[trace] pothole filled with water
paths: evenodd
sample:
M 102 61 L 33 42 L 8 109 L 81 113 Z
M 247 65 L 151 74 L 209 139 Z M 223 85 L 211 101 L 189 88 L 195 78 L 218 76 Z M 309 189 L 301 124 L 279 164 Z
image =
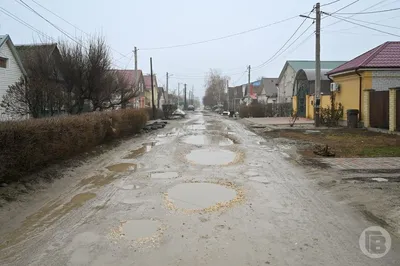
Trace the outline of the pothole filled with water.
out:
M 111 237 L 118 239 L 125 239 L 130 241 L 134 241 L 137 244 L 150 244 L 154 247 L 159 245 L 161 239 L 165 228 L 160 221 L 154 220 L 130 220 L 126 221 L 122 221 L 118 228 L 111 230 Z
M 130 220 L 123 223 L 122 224 L 122 233 L 125 238 L 129 240 L 138 240 L 138 239 L 151 237 L 156 234 L 158 229 L 161 225 L 162 224 L 158 221 L 150 220 Z
M 137 149 L 130 151 L 130 153 L 122 159 L 134 159 L 141 156 L 146 153 L 151 151 L 152 147 L 153 147 L 158 143 L 154 142 L 149 142 L 151 143 L 147 143 L 143 144 L 143 146 Z
M 112 165 L 105 167 L 110 171 L 115 172 L 119 172 L 132 171 L 136 170 L 137 166 L 136 164 L 130 163 L 120 163 L 118 164 Z
M 178 177 L 178 173 L 176 172 L 160 172 L 156 173 L 151 173 L 150 175 L 152 179 L 173 179 Z
M 230 139 L 223 136 L 215 135 L 190 135 L 183 138 L 182 141 L 183 142 L 187 144 L 198 145 L 211 145 L 213 144 L 221 146 L 226 146 L 234 144 L 234 142 Z
M 170 209 L 179 209 L 190 212 L 197 211 L 215 211 L 221 208 L 228 207 L 238 202 L 241 202 L 244 198 L 243 192 L 231 183 L 224 184 L 212 183 L 182 183 L 171 188 L 165 195 L 166 206 Z
M 197 150 L 193 150 L 188 154 L 186 155 L 186 159 L 190 162 L 195 164 L 204 165 L 227 165 L 233 163 L 238 160 L 240 156 L 236 153 L 228 150 L 220 149 L 215 150 L 209 149 L 199 149 Z

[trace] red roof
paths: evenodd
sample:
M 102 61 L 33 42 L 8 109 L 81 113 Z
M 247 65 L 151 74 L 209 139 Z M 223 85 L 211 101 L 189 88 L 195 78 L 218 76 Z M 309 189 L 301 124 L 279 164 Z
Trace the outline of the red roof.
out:
M 129 85 L 133 85 L 136 84 L 136 77 L 138 77 L 140 79 L 141 74 L 142 76 L 142 72 L 141 70 L 137 70 L 137 76 L 135 70 L 112 70 L 114 71 L 119 75 L 121 75 L 127 81 Z
M 144 77 L 145 88 L 147 89 L 151 89 L 151 75 L 146 75 L 142 76 Z M 153 86 L 156 85 L 156 81 L 155 83 L 156 78 L 154 74 L 153 75 Z
M 351 60 L 347 62 L 328 72 L 327 74 L 330 75 L 361 68 L 400 68 L 400 42 L 387 42 Z

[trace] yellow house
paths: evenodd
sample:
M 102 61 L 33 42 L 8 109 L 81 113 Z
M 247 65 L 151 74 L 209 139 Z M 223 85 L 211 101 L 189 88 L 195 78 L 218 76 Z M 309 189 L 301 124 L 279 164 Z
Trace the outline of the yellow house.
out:
M 151 79 L 151 75 L 144 75 L 143 78 L 144 78 L 145 88 L 144 93 L 145 103 L 145 107 L 151 107 L 153 106 L 152 99 Z M 154 105 L 157 106 L 158 92 L 158 88 L 156 76 L 153 73 L 153 82 L 154 100 Z
M 400 86 L 400 42 L 386 42 L 334 69 L 327 73 L 328 78 L 334 82 L 335 94 L 336 102 L 342 104 L 344 108 L 344 112 L 343 123 L 347 118 L 347 110 L 351 109 L 355 109 L 359 110 L 359 121 L 363 122 L 365 127 L 370 127 L 389 128 L 391 123 L 391 130 L 397 130 L 396 121 L 399 117 L 396 118 L 396 110 L 400 104 L 399 97 L 396 97 L 396 88 Z

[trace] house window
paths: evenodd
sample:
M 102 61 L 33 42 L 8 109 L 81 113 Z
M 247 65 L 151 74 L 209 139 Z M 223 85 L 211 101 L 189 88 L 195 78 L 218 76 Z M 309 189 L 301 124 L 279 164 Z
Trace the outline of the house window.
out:
M 7 68 L 7 63 L 8 59 L 6 58 L 0 57 L 0 68 Z

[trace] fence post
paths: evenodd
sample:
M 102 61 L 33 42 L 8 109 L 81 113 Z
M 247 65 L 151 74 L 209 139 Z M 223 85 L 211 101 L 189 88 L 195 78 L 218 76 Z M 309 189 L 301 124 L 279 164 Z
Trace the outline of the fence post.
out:
M 363 109 L 364 123 L 364 127 L 368 128 L 369 126 L 370 128 L 370 96 L 372 89 L 364 89 Z
M 396 131 L 396 98 L 397 88 L 390 88 L 389 91 L 389 131 L 394 132 L 392 131 Z

